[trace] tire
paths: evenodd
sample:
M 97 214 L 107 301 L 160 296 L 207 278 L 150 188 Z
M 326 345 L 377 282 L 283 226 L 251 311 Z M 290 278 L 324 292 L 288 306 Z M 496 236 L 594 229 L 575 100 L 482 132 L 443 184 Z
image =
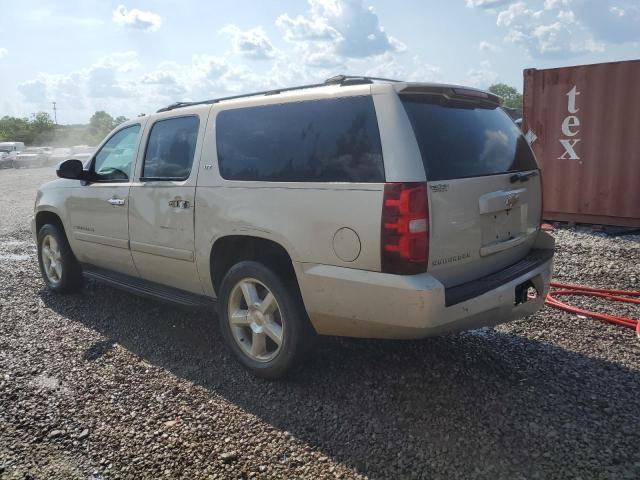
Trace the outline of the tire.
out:
M 82 270 L 70 247 L 65 235 L 58 226 L 51 224 L 46 224 L 38 231 L 38 261 L 42 277 L 48 289 L 56 293 L 71 293 L 79 291 L 83 285 L 83 281 Z M 52 263 L 52 257 L 56 258 Z
M 242 261 L 231 268 L 222 280 L 219 298 L 219 316 L 220 328 L 227 346 L 243 366 L 259 377 L 269 379 L 276 379 L 284 376 L 301 363 L 312 348 L 315 333 L 310 323 L 299 292 L 295 279 L 289 279 L 284 275 L 279 275 L 263 264 L 253 261 Z M 247 302 L 247 296 L 257 301 Z M 275 341 L 280 333 L 280 345 Z M 268 293 L 273 296 L 267 301 Z

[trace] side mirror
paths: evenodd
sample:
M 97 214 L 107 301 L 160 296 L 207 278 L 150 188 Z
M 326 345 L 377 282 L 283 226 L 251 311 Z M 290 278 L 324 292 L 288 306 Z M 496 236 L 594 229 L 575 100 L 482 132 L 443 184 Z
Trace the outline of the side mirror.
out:
M 67 179 L 82 180 L 87 180 L 87 173 L 84 169 L 83 165 L 81 161 L 77 159 L 70 159 L 60 163 L 57 168 L 56 173 L 58 177 Z

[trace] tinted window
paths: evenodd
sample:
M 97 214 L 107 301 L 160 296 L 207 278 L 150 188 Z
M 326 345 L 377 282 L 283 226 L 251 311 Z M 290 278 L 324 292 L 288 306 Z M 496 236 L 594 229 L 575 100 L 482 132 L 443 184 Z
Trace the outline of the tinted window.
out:
M 131 176 L 131 170 L 136 153 L 138 137 L 140 129 L 140 125 L 133 125 L 117 132 L 107 141 L 96 155 L 93 169 L 98 181 L 127 181 Z
M 142 176 L 147 179 L 171 179 L 182 180 L 189 177 L 194 157 L 199 125 L 199 119 L 196 115 L 157 121 L 153 126 L 150 133 L 145 154 L 143 172 Z
M 499 108 L 486 108 L 454 103 L 432 97 L 421 99 L 410 97 L 402 100 L 411 121 L 421 151 L 428 180 L 441 180 L 497 174 L 516 171 L 537 169 L 537 165 L 530 148 L 519 129 L 505 112 Z
M 372 97 L 351 97 L 335 99 L 299 102 L 246 108 L 223 111 L 218 115 L 216 129 L 218 158 L 221 175 L 225 178 L 236 180 L 345 182 L 384 182 L 384 174 L 380 139 Z

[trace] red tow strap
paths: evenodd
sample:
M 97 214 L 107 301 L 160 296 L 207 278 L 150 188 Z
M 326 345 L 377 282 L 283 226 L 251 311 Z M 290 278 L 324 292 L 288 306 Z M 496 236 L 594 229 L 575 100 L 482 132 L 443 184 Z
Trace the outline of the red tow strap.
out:
M 640 320 L 614 315 L 590 311 L 566 304 L 558 300 L 556 296 L 578 295 L 591 296 L 605 299 L 611 301 L 616 301 L 636 304 L 640 304 L 640 298 L 631 298 L 634 297 L 640 297 L 640 291 L 631 291 L 603 289 L 566 284 L 555 282 L 551 282 L 552 289 L 548 294 L 545 300 L 546 305 L 555 308 L 561 309 L 571 313 L 577 314 L 633 329 L 640 337 Z

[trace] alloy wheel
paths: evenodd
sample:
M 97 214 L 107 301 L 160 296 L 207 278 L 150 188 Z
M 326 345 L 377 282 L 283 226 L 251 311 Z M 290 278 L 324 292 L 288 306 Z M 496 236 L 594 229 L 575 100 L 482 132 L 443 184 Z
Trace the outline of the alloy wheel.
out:
M 246 278 L 239 281 L 231 291 L 228 306 L 228 319 L 233 338 L 244 353 L 253 360 L 261 362 L 268 362 L 274 359 L 281 350 L 285 330 L 284 319 L 277 301 L 272 292 L 261 282 L 252 278 Z
M 58 243 L 54 236 L 50 235 L 46 235 L 42 241 L 41 252 L 42 262 L 46 276 L 51 283 L 57 284 L 61 281 L 63 272 L 62 257 L 61 251 Z

